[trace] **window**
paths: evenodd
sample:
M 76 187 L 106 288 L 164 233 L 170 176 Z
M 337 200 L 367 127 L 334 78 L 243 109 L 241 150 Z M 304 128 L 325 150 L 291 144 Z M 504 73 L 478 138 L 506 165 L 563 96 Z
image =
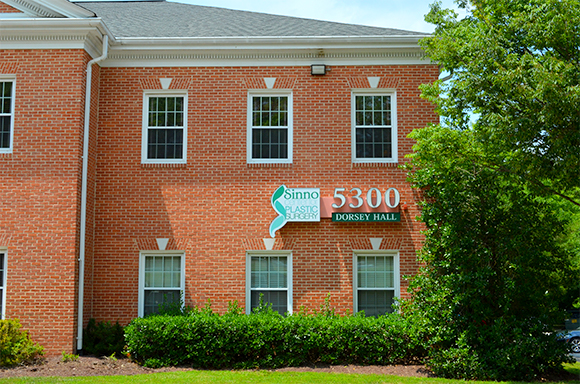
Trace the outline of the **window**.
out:
M 260 296 L 264 303 L 271 303 L 273 310 L 283 314 L 292 312 L 292 268 L 291 255 L 287 252 L 275 252 L 271 251 L 265 252 L 256 251 L 247 254 L 247 265 L 246 288 L 247 292 L 246 305 L 246 312 L 250 313 L 252 309 L 258 307 L 260 302 Z
M 353 142 L 353 162 L 397 162 L 397 136 L 395 106 L 395 94 L 357 93 L 352 96 Z
M 290 93 L 273 93 L 271 94 L 250 94 L 248 98 L 249 102 L 248 111 L 248 163 L 292 163 L 292 98 Z
M 6 293 L 5 289 L 6 285 L 6 254 L 0 251 L 0 312 L 0 319 L 5 319 L 5 303 Z
M 378 316 L 393 312 L 392 306 L 396 297 L 399 295 L 399 278 L 398 253 L 387 253 L 383 251 L 361 251 L 354 254 L 354 277 L 353 281 L 354 289 L 354 312 L 365 311 L 366 316 Z
M 14 109 L 15 87 L 14 80 L 4 80 L 0 77 L 0 153 L 11 153 L 12 151 L 14 117 Z
M 183 253 L 173 253 L 165 251 L 163 252 L 154 252 L 142 253 L 140 259 L 139 290 L 139 306 L 138 315 L 142 317 L 157 313 L 160 305 L 164 304 L 179 303 L 181 298 L 184 293 L 185 276 L 184 271 L 184 264 L 185 260 Z
M 144 93 L 144 100 L 142 163 L 186 163 L 186 159 L 187 147 L 186 143 L 187 133 L 187 93 L 175 94 L 173 90 L 171 94 L 165 93 Z

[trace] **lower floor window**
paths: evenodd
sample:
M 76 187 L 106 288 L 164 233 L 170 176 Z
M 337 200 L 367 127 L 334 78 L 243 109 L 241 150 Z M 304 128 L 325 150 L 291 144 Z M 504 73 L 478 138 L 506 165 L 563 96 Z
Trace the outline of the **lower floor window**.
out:
M 272 309 L 281 314 L 292 313 L 292 278 L 291 255 L 287 252 L 271 252 L 267 253 L 259 252 L 253 252 L 247 254 L 247 265 L 246 288 L 247 292 L 246 305 L 246 312 L 249 313 L 261 303 L 264 305 L 271 305 Z
M 181 253 L 174 254 L 170 253 L 155 253 L 142 253 L 140 263 L 140 274 L 139 278 L 140 282 L 139 301 L 139 316 L 144 317 L 158 312 L 161 305 L 179 305 L 184 292 L 184 255 Z
M 5 253 L 0 252 L 0 319 L 5 319 L 5 296 L 6 276 L 6 257 Z
M 354 253 L 354 308 L 355 312 L 364 311 L 367 316 L 378 316 L 393 312 L 393 306 L 395 299 L 399 294 L 399 280 L 398 255 L 395 253 L 387 253 L 383 251 L 364 251 Z

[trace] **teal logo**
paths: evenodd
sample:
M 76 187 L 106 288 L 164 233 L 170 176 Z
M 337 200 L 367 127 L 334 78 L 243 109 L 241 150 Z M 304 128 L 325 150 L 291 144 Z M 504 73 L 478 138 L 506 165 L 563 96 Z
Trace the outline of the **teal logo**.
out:
M 316 222 L 320 221 L 320 188 L 288 188 L 284 185 L 280 185 L 273 194 L 271 198 L 271 204 L 278 216 L 271 222 L 269 232 L 271 237 L 275 238 L 275 232 L 282 228 L 288 222 Z

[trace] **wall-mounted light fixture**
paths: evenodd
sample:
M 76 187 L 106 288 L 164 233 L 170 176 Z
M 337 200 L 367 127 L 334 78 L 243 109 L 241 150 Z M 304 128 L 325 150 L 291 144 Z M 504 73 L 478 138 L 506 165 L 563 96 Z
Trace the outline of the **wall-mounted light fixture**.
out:
M 322 64 L 315 64 L 311 65 L 311 75 L 325 75 L 327 71 L 327 69 L 326 65 Z

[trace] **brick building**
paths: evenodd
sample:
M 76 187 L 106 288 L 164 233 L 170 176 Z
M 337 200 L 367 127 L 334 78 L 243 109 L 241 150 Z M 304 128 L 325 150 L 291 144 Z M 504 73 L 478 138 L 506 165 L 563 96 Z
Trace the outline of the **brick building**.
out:
M 437 120 L 431 105 L 419 97 L 418 85 L 438 79 L 439 68 L 424 58 L 417 41 L 425 34 L 399 30 L 327 22 L 159 1 L 71 3 L 65 0 L 0 0 L 0 249 L 2 318 L 18 318 L 50 355 L 82 349 L 82 328 L 90 318 L 127 323 L 133 318 L 154 312 L 161 300 L 174 300 L 182 294 L 187 305 L 203 306 L 209 298 L 215 311 L 223 312 L 234 299 L 249 312 L 261 295 L 282 313 L 320 307 L 327 295 L 339 313 L 361 311 L 371 314 L 388 312 L 395 297 L 406 296 L 406 276 L 417 272 L 416 252 L 422 241 L 415 195 L 398 166 L 413 147 L 407 133 Z

